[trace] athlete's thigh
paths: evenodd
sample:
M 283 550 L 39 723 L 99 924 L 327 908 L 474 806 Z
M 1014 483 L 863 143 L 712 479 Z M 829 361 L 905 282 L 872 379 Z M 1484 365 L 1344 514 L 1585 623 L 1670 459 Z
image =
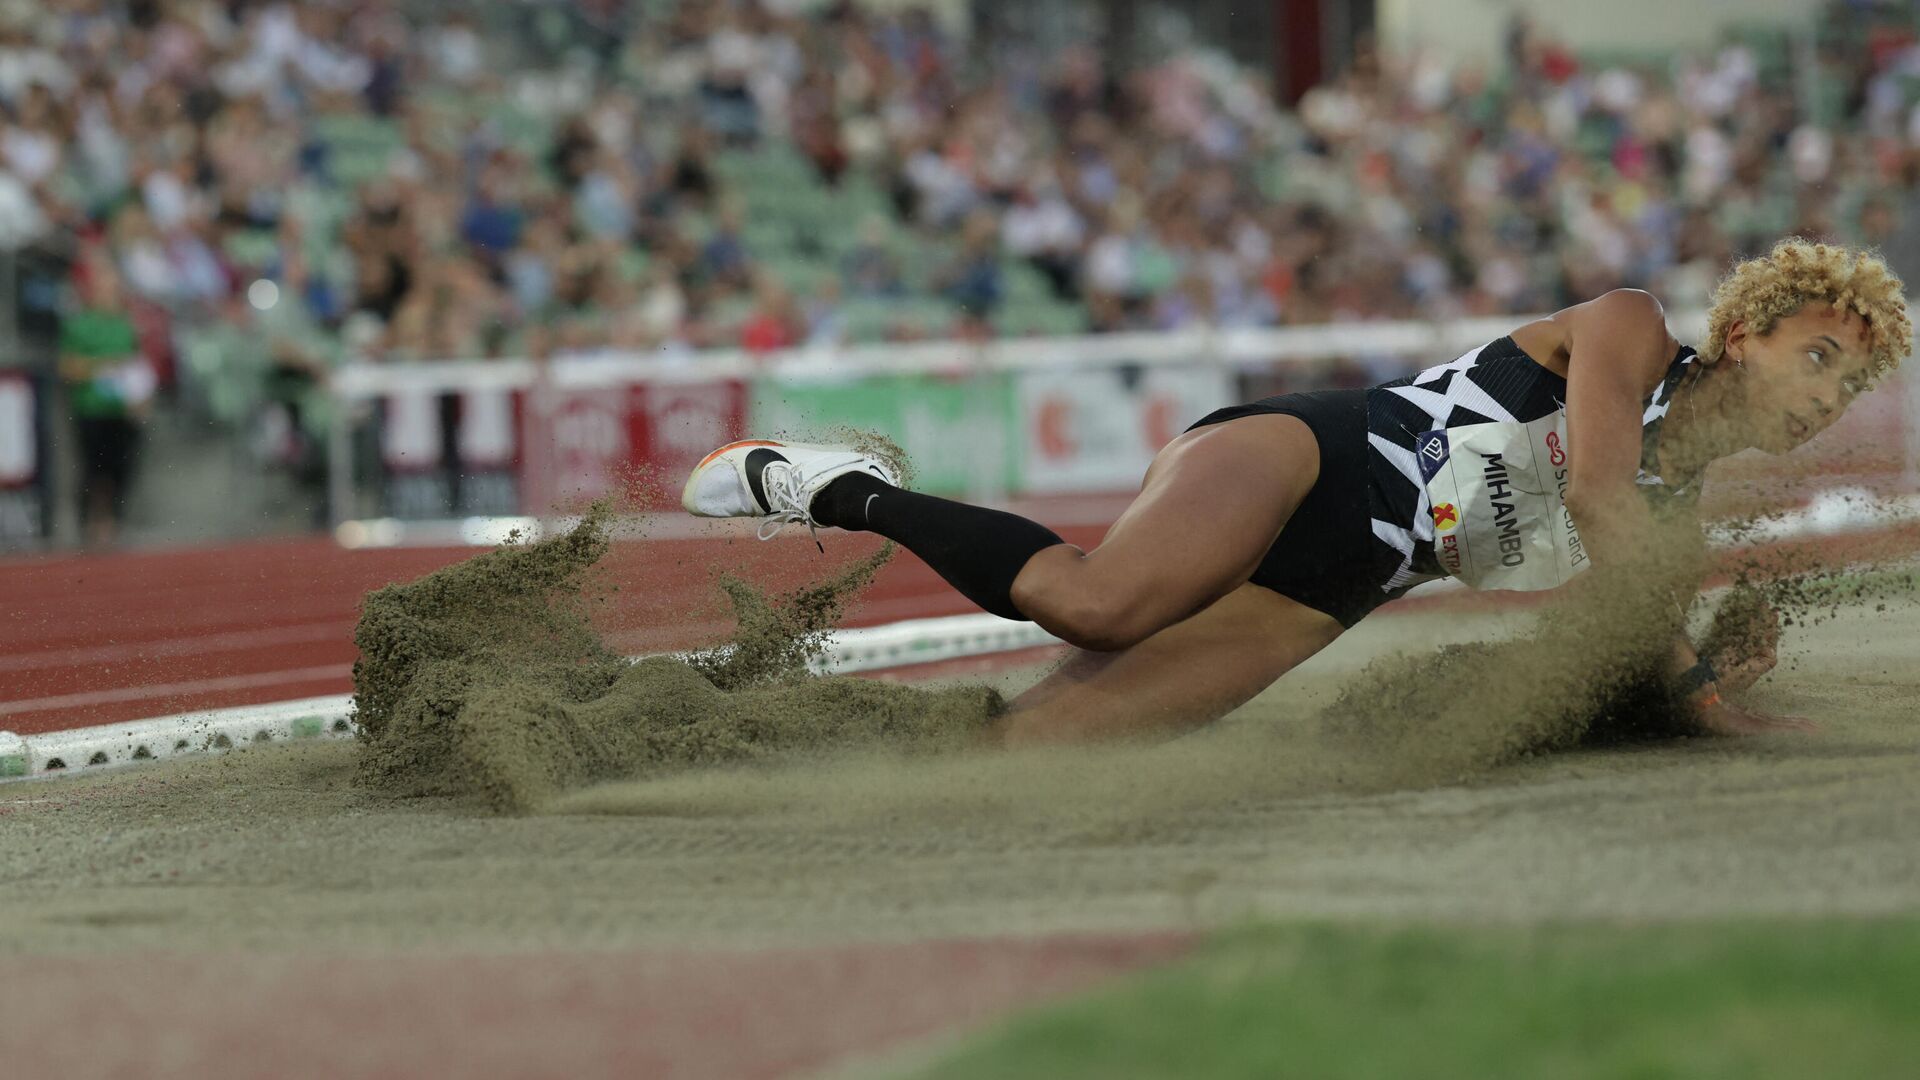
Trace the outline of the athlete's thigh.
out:
M 1140 590 L 1150 599 L 1185 605 L 1166 614 L 1169 620 L 1191 614 L 1245 582 L 1318 478 L 1320 457 L 1313 431 L 1299 418 L 1281 413 L 1240 418 L 1183 434 L 1157 456 L 1144 481 L 1142 490 L 1085 560 L 1085 573 L 1108 588 Z
M 1091 741 L 1132 736 L 1181 733 L 1224 716 L 1338 637 L 1343 628 L 1334 618 L 1262 587 L 1244 584 L 1196 614 L 1121 652 L 1103 653 L 1075 650 L 1057 670 L 1016 699 L 1001 721 L 1000 734 L 1007 745 Z

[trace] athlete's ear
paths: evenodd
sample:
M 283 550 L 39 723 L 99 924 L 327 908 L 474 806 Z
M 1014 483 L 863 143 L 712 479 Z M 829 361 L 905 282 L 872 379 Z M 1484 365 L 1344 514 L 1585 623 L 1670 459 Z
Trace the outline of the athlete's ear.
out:
M 1736 318 L 1727 328 L 1720 359 L 1730 361 L 1737 366 L 1743 364 L 1748 337 L 1748 329 L 1744 321 Z

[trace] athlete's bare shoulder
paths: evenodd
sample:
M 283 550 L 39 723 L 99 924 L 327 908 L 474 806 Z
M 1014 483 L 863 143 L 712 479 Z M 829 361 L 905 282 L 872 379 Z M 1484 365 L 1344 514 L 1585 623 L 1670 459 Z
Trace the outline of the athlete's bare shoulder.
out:
M 1543 367 L 1567 377 L 1579 343 L 1601 346 L 1596 349 L 1578 351 L 1581 356 L 1594 355 L 1604 358 L 1604 362 L 1630 365 L 1650 386 L 1658 382 L 1679 346 L 1666 327 L 1664 308 L 1658 298 L 1640 289 L 1617 289 L 1517 328 L 1512 335 L 1516 344 Z

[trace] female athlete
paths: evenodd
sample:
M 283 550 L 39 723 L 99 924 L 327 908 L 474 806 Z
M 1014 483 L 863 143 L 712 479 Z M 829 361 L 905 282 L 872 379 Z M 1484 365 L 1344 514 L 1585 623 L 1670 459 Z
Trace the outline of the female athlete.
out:
M 1449 363 L 1367 389 L 1289 394 L 1212 412 L 1155 457 L 1139 494 L 1091 552 L 1068 544 L 1036 521 L 901 489 L 885 462 L 854 449 L 747 439 L 714 451 L 690 475 L 682 503 L 698 516 L 764 516 L 763 538 L 791 523 L 875 532 L 908 548 L 983 610 L 1036 623 L 1076 648 L 1063 665 L 1014 701 L 998 725 L 1006 743 L 1056 742 L 1182 731 L 1223 716 L 1334 640 L 1373 609 L 1423 581 L 1454 575 L 1479 588 L 1552 589 L 1592 564 L 1633 566 L 1661 520 L 1690 519 L 1707 465 L 1748 447 L 1781 454 L 1816 436 L 1911 350 L 1903 285 L 1877 256 L 1791 239 L 1738 266 L 1716 287 L 1707 335 L 1696 353 L 1670 336 L 1659 301 L 1641 290 L 1617 290 L 1524 326 Z M 1803 723 L 1755 713 L 1719 696 L 1750 684 L 1773 665 L 1770 634 L 1747 656 L 1722 657 L 1723 676 L 1677 639 L 1672 668 L 1691 693 L 1703 731 L 1752 733 Z M 1695 575 L 1677 601 L 1691 601 L 1700 580 Z

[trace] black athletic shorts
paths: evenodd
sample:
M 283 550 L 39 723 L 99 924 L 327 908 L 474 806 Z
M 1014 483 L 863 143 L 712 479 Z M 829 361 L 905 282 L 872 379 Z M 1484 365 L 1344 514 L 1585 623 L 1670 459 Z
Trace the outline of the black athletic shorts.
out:
M 1281 414 L 1299 417 L 1314 433 L 1321 455 L 1319 476 L 1249 580 L 1331 616 L 1349 628 L 1375 608 L 1407 590 L 1385 591 L 1382 587 L 1399 564 L 1383 565 L 1380 545 L 1373 542 L 1369 496 L 1366 388 L 1287 394 L 1218 410 L 1199 420 L 1188 430 L 1253 415 Z

